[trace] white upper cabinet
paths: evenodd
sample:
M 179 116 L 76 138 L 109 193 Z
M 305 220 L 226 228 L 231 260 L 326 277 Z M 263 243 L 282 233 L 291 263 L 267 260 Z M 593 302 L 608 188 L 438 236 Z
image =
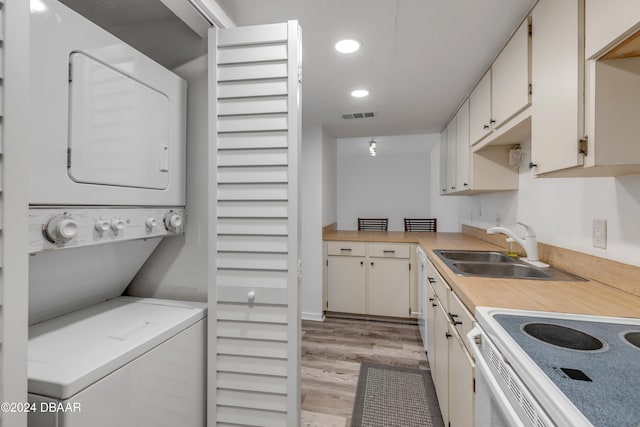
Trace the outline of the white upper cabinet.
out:
M 440 194 L 447 194 L 447 143 L 447 133 L 446 129 L 440 134 Z
M 456 168 L 457 156 L 456 152 L 457 144 L 457 122 L 455 116 L 447 127 L 446 135 L 447 134 L 446 150 L 447 154 L 446 161 L 446 186 L 447 192 L 452 192 L 457 190 L 456 175 Z
M 640 7 L 630 5 L 637 2 L 607 2 L 606 7 L 597 2 L 578 0 L 540 0 L 532 12 L 535 25 L 532 45 L 533 80 L 532 123 L 532 165 L 537 176 L 613 176 L 640 173 L 640 146 L 636 143 L 640 130 L 640 39 L 633 34 L 625 40 L 619 40 L 640 27 L 640 14 L 633 15 Z M 596 19 L 599 23 L 601 14 L 606 25 L 614 14 L 619 21 L 618 31 L 608 30 L 609 42 L 605 41 L 605 33 L 594 29 Z M 584 42 L 591 39 L 587 55 L 598 52 L 594 59 L 585 58 Z M 627 18 L 632 14 L 632 24 Z M 595 44 L 594 37 L 601 41 Z
M 442 148 L 446 154 L 441 160 L 441 185 L 443 190 L 440 194 L 455 195 L 464 195 L 509 190 L 514 190 L 518 188 L 518 171 L 508 164 L 509 157 L 508 152 L 512 145 L 490 145 L 476 152 L 472 152 L 469 142 L 470 120 L 470 102 L 468 98 L 463 104 L 449 124 L 441 137 Z
M 591 59 L 605 52 L 632 33 L 640 28 L 640 1 L 634 0 L 586 0 L 585 11 L 585 25 L 586 31 L 585 44 L 586 58 Z
M 578 151 L 578 142 L 583 136 L 583 56 L 580 48 L 583 35 L 582 20 L 583 11 L 582 2 L 578 0 L 540 0 L 532 13 L 535 24 L 532 43 L 532 82 L 534 90 L 532 96 L 532 163 L 537 165 L 535 171 L 539 174 L 582 165 L 583 157 Z
M 457 142 L 456 147 L 456 154 L 457 158 L 456 165 L 456 183 L 458 190 L 465 190 L 469 188 L 469 158 L 470 154 L 469 139 L 469 100 L 466 100 L 456 115 L 456 138 Z
M 519 27 L 486 73 L 471 93 L 469 97 L 470 105 L 470 144 L 475 145 L 484 140 L 483 145 L 522 142 L 522 130 L 518 128 L 515 136 L 510 134 L 512 128 L 519 125 L 527 117 L 522 117 L 518 120 L 512 120 L 531 104 L 531 53 L 530 30 L 531 21 L 528 17 Z
M 512 117 L 530 104 L 530 54 L 529 19 L 527 19 L 520 26 L 493 64 L 491 69 L 492 81 L 492 123 L 494 128 L 498 128 L 504 124 Z
M 470 143 L 475 144 L 490 133 L 491 127 L 491 70 L 488 70 L 469 96 L 470 122 Z

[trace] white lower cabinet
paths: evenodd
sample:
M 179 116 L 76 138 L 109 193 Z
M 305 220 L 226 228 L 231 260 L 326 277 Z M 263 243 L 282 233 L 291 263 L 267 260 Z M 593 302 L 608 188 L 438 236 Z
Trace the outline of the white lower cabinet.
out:
M 449 397 L 449 425 L 452 427 L 470 427 L 474 425 L 474 361 L 466 348 L 462 337 L 453 332 L 449 340 L 449 383 L 448 387 Z
M 450 427 L 469 427 L 474 425 L 475 399 L 474 374 L 475 364 L 464 339 L 465 334 L 472 328 L 473 317 L 429 261 L 427 261 L 427 279 L 429 283 L 426 294 L 427 300 L 427 354 L 444 424 Z
M 327 303 L 325 307 L 327 311 L 336 312 L 408 318 L 412 316 L 412 305 L 411 287 L 416 285 L 416 280 L 412 280 L 411 266 L 412 262 L 412 245 L 403 243 L 357 242 L 347 242 L 329 241 L 327 245 L 326 267 L 327 289 Z
M 370 314 L 397 317 L 410 317 L 409 286 L 409 260 L 398 258 L 389 259 L 383 258 L 370 258 L 369 265 L 368 296 L 368 310 Z
M 445 426 L 449 419 L 449 372 L 450 368 L 449 347 L 449 340 L 451 336 L 449 329 L 449 323 L 448 318 L 441 304 L 436 304 L 434 317 L 435 321 L 435 335 L 434 339 L 435 365 L 430 367 L 443 419 Z
M 353 256 L 328 256 L 327 262 L 328 284 L 328 307 L 331 311 L 364 314 L 366 313 L 366 292 L 365 257 Z

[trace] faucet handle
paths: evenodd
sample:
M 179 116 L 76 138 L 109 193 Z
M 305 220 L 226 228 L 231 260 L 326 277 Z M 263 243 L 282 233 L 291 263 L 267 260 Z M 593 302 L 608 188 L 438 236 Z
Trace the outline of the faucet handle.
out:
M 525 236 L 523 237 L 536 237 L 535 231 L 529 226 L 519 221 L 516 223 L 521 226 L 525 229 Z

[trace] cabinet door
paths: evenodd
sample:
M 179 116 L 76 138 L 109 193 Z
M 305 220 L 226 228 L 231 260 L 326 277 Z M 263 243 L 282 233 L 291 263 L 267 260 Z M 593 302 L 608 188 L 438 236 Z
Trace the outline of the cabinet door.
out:
M 586 0 L 585 9 L 585 45 L 586 57 L 590 59 L 595 55 L 602 53 L 602 51 L 606 51 L 634 28 L 637 30 L 640 22 L 640 2 L 627 0 Z
M 387 258 L 369 258 L 368 306 L 368 313 L 374 315 L 401 317 L 410 317 L 409 289 L 409 259 Z
M 336 256 L 328 256 L 327 277 L 328 307 L 328 311 L 351 313 L 366 314 L 366 284 L 365 277 L 364 257 Z
M 426 346 L 427 356 L 431 371 L 434 376 L 435 358 L 435 313 L 438 306 L 435 299 L 435 293 L 430 283 L 431 282 L 427 277 L 428 283 L 426 286 L 426 300 L 425 304 L 426 316 L 426 339 L 427 341 Z
M 530 104 L 529 86 L 530 82 L 529 52 L 529 21 L 525 20 L 514 34 L 492 65 L 492 98 L 491 113 L 495 129 L 499 127 L 520 111 Z
M 435 310 L 435 335 L 434 339 L 435 349 L 435 362 L 432 368 L 434 376 L 434 383 L 438 400 L 445 425 L 449 418 L 449 349 L 449 339 L 450 335 L 448 318 L 439 303 Z
M 471 93 L 469 99 L 470 121 L 470 142 L 472 145 L 476 143 L 486 136 L 490 132 L 491 128 L 490 119 L 491 121 L 491 69 L 483 77 Z
M 456 333 L 449 340 L 449 370 L 450 374 L 449 379 L 449 395 L 455 403 L 455 410 L 449 413 L 449 422 L 451 427 L 465 427 L 474 425 L 474 365 L 473 360 L 467 351 L 460 338 Z
M 457 187 L 456 178 L 456 167 L 457 157 L 456 153 L 457 143 L 457 122 L 455 116 L 447 127 L 447 135 L 446 150 L 447 154 L 446 165 L 446 186 L 447 192 L 451 192 L 456 191 Z
M 577 148 L 578 142 L 583 135 L 583 119 L 584 99 L 583 95 L 584 67 L 583 49 L 580 49 L 583 32 L 581 0 L 540 0 L 532 12 L 533 31 L 532 48 L 532 83 L 533 87 L 532 102 L 532 162 L 538 166 L 535 171 L 539 174 L 582 165 L 584 160 Z
M 446 129 L 440 134 L 440 193 L 443 194 L 447 193 L 447 133 Z
M 462 106 L 456 115 L 456 123 L 457 121 L 456 131 L 457 145 L 456 143 L 457 157 L 456 180 L 459 190 L 470 189 L 469 172 L 469 162 L 470 158 L 469 141 L 469 100 L 467 99 Z

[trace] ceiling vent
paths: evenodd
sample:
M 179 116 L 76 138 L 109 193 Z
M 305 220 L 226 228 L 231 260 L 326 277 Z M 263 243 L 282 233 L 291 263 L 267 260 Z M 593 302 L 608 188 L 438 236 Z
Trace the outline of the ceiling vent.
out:
M 371 118 L 375 117 L 374 112 L 365 112 L 361 113 L 355 113 L 343 114 L 342 117 L 344 119 L 358 119 L 367 118 Z

